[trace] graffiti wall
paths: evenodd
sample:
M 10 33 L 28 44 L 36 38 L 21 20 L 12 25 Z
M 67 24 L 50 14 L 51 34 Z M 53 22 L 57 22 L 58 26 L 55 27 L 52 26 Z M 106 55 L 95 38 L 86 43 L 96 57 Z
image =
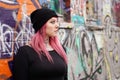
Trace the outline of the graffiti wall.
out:
M 119 22 L 117 18 L 119 18 L 118 11 L 116 14 L 116 10 L 114 13 L 113 11 L 117 9 L 119 12 L 119 1 L 117 0 L 101 0 L 103 1 L 97 0 L 72 0 L 71 3 L 71 19 L 73 24 L 74 22 L 74 26 L 71 31 L 70 30 L 68 36 L 64 44 L 67 48 L 68 58 L 69 63 L 68 73 L 68 79 L 71 80 L 120 80 L 120 72 L 119 67 L 120 69 L 119 61 L 120 63 L 119 54 L 119 33 L 120 35 L 119 28 Z
M 45 7 L 47 7 L 56 11 L 59 16 L 60 25 L 59 36 L 61 42 L 66 48 L 67 53 L 68 57 L 68 80 L 120 80 L 120 56 L 119 52 L 120 42 L 119 15 L 120 7 L 119 5 L 120 1 L 118 0 L 0 0 L 0 80 L 12 80 L 12 63 L 13 55 L 17 53 L 16 52 L 19 47 L 23 45 L 28 44 L 31 38 L 35 31 L 31 28 L 32 24 L 31 24 L 29 16 L 32 11 L 38 8 Z

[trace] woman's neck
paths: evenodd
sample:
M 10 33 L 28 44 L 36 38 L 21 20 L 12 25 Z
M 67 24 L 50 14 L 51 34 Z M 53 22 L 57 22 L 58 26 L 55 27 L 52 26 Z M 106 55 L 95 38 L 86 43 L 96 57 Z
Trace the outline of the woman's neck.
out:
M 47 39 L 46 37 L 44 41 L 45 45 L 48 44 L 49 44 L 49 37 L 47 37 Z
M 53 49 L 50 44 L 49 41 L 49 37 L 46 37 L 44 41 L 46 48 L 48 51 L 53 50 Z

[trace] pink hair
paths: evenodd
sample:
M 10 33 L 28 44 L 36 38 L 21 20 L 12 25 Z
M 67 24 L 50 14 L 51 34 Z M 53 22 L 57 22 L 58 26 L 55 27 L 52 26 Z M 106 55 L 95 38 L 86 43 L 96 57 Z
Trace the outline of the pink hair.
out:
M 46 48 L 44 41 L 46 34 L 45 35 L 46 31 L 46 26 L 43 26 L 40 30 L 36 32 L 32 38 L 31 43 L 30 43 L 34 50 L 40 55 L 42 54 L 45 55 L 50 62 L 53 62 L 53 60 Z M 55 51 L 63 58 L 67 65 L 67 56 L 64 49 L 63 48 L 59 41 L 57 37 L 50 37 L 49 40 L 50 44 Z

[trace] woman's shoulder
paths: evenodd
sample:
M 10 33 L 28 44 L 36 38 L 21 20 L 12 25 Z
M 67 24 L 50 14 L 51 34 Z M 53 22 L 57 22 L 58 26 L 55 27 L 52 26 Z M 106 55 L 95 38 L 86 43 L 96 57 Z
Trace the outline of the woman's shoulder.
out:
M 23 45 L 25 46 L 21 46 L 17 49 L 19 50 L 22 50 L 31 49 L 32 47 L 28 45 Z
M 20 53 L 24 54 L 28 54 L 26 53 L 32 50 L 32 49 L 33 48 L 28 45 L 23 45 L 25 46 L 20 46 L 17 51 L 16 54 L 20 54 Z

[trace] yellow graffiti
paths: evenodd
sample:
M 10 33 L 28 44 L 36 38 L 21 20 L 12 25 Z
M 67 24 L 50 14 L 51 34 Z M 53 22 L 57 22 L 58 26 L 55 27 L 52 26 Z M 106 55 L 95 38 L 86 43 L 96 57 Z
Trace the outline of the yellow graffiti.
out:
M 26 10 L 26 14 L 29 15 L 30 15 L 31 12 L 37 8 L 33 5 L 33 4 L 31 0 L 17 0 L 19 3 L 19 7 L 20 5 L 17 17 L 18 23 L 22 18 L 23 7 L 25 6 Z M 39 6 L 40 9 L 41 7 L 39 4 L 38 0 L 35 0 L 35 1 Z
M 19 8 L 19 5 L 18 4 L 14 4 L 13 6 L 13 4 L 9 4 L 1 2 L 0 3 L 0 7 L 2 7 L 6 9 L 15 9 Z
M 0 59 L 0 80 L 3 80 L 2 78 L 10 78 L 8 77 L 12 76 L 11 72 L 8 65 L 8 60 L 6 59 Z M 5 80 L 7 79 L 4 79 Z
M 112 51 L 109 52 L 111 58 L 113 55 Z

